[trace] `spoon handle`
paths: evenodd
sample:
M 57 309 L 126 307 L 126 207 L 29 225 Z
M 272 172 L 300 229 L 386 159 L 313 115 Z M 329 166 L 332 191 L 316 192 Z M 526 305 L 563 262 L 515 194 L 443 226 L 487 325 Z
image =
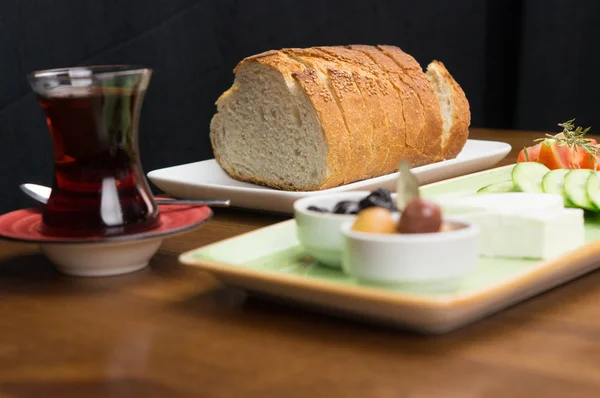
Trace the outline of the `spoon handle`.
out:
M 164 204 L 175 205 L 179 204 L 184 205 L 203 205 L 217 207 L 228 207 L 230 204 L 230 200 L 209 200 L 187 199 L 155 199 L 156 204 Z M 52 188 L 36 184 L 26 183 L 20 185 L 20 189 L 28 196 L 41 203 L 46 204 L 51 193 L 51 189 Z
M 186 200 L 172 199 L 174 200 L 168 199 L 155 199 L 156 204 L 179 205 L 203 205 L 217 207 L 228 207 L 230 204 L 230 200 Z

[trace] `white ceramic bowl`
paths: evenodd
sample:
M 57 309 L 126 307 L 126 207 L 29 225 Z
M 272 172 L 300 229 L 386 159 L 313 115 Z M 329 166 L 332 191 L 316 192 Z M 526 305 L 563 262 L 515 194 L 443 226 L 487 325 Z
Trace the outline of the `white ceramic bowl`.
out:
M 84 243 L 59 243 L 55 244 L 47 243 L 40 244 L 41 251 L 53 262 L 59 271 L 67 275 L 92 277 L 93 276 L 107 276 L 118 275 L 133 272 L 146 267 L 149 261 L 159 248 L 164 237 L 155 238 L 125 241 Z
M 453 219 L 447 219 L 443 221 L 459 228 L 445 232 L 418 234 L 380 234 L 352 231 L 352 222 L 345 222 L 341 228 L 344 237 L 342 263 L 344 272 L 362 282 L 382 284 L 424 283 L 455 280 L 468 274 L 474 270 L 478 261 L 478 228 L 473 224 Z
M 344 223 L 355 220 L 356 215 L 348 215 L 316 212 L 307 210 L 309 206 L 325 207 L 331 211 L 338 202 L 347 200 L 360 201 L 371 193 L 370 191 L 354 191 L 352 192 L 343 192 L 305 197 L 294 202 L 294 212 L 297 225 L 297 235 L 298 239 L 308 253 L 325 265 L 337 268 L 341 267 L 342 241 L 341 227 Z

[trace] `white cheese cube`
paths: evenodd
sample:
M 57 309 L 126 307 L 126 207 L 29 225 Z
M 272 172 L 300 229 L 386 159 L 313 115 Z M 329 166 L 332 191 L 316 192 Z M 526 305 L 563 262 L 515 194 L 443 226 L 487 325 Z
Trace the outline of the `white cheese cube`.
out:
M 511 193 L 505 193 L 476 195 L 461 197 L 455 197 L 441 198 L 437 200 L 445 216 L 451 216 L 456 214 L 471 213 L 475 213 L 500 210 L 519 211 L 548 211 L 564 209 L 563 199 L 561 195 L 556 194 L 538 193 L 529 193 L 513 192 Z
M 517 210 L 501 209 L 478 213 L 466 213 L 457 217 L 475 223 L 480 229 L 479 245 L 481 255 L 495 257 L 510 257 L 540 259 L 551 259 L 573 250 L 583 245 L 585 241 L 584 234 L 584 211 L 580 209 L 538 210 Z

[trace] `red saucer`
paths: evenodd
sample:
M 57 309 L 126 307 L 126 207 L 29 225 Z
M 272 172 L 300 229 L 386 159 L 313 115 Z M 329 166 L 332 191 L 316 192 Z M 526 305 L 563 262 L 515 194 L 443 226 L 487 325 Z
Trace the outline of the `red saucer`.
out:
M 49 236 L 41 232 L 42 220 L 42 209 L 36 208 L 20 209 L 0 216 L 0 238 L 31 243 L 82 243 L 130 241 L 159 237 L 184 232 L 198 227 L 210 218 L 213 214 L 210 208 L 206 206 L 193 206 L 164 204 L 159 206 L 161 222 L 157 227 L 137 233 L 118 235 L 108 237 L 96 236 L 81 238 Z

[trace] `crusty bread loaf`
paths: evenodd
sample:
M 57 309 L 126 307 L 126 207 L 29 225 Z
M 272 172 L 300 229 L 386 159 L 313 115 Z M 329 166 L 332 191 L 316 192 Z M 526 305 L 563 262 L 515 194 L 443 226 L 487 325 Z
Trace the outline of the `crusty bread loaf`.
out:
M 425 74 L 414 58 L 394 46 L 354 45 L 273 50 L 246 58 L 234 68 L 235 78 L 234 85 L 217 99 L 217 112 L 211 121 L 210 136 L 216 160 L 226 172 L 234 178 L 284 190 L 320 190 L 397 171 L 399 159 L 407 159 L 413 167 L 456 157 L 467 141 L 470 118 L 469 105 L 464 93 L 441 62 L 433 61 Z

